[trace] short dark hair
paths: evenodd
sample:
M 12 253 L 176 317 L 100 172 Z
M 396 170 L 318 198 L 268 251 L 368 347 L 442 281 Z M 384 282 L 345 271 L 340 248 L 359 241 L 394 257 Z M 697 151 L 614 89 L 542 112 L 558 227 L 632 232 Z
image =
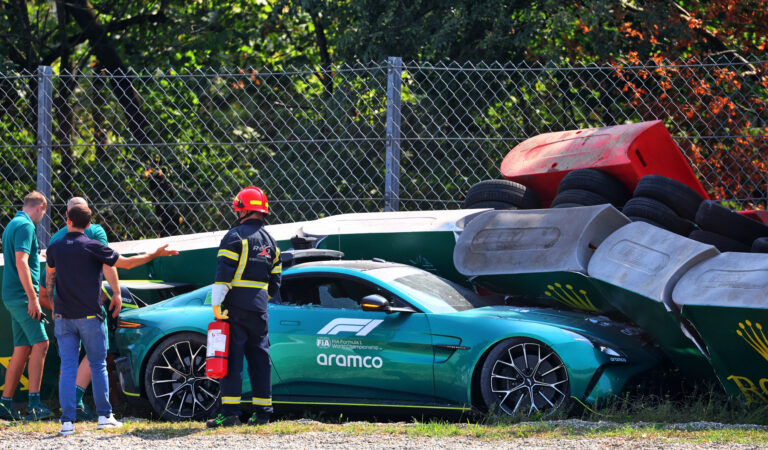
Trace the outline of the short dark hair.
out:
M 91 212 L 87 205 L 78 204 L 74 206 L 67 211 L 67 217 L 71 220 L 73 225 L 77 228 L 86 228 L 90 222 L 92 213 Z

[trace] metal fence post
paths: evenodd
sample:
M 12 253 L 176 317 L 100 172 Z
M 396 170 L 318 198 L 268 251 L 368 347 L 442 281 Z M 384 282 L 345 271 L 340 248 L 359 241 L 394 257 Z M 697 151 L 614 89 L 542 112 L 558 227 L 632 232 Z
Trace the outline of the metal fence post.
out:
M 386 126 L 386 159 L 385 190 L 385 211 L 395 211 L 399 210 L 400 146 L 401 118 L 401 92 L 402 70 L 402 57 L 388 57 L 387 105 Z
M 48 212 L 37 226 L 37 235 L 40 248 L 46 248 L 50 235 L 51 221 L 50 217 L 51 189 L 51 175 L 52 169 L 51 164 L 52 142 L 52 95 L 53 87 L 51 66 L 39 66 L 37 72 L 38 91 L 37 102 L 37 190 L 45 196 L 49 203 L 49 208 Z

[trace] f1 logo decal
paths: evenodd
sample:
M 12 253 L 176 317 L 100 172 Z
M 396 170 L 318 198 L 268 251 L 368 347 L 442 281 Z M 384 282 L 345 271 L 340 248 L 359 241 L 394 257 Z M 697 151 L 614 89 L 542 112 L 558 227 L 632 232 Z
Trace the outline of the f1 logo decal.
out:
M 338 318 L 331 321 L 316 333 L 319 335 L 336 335 L 341 332 L 353 332 L 357 336 L 366 336 L 384 320 L 345 318 Z

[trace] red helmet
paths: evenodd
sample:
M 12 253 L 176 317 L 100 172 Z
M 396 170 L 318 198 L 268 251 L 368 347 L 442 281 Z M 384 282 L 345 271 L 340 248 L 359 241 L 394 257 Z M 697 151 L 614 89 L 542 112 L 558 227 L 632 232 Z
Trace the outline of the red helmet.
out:
M 254 211 L 261 212 L 265 214 L 269 214 L 269 206 L 267 198 L 263 191 L 259 188 L 252 186 L 242 189 L 233 200 L 234 211 Z

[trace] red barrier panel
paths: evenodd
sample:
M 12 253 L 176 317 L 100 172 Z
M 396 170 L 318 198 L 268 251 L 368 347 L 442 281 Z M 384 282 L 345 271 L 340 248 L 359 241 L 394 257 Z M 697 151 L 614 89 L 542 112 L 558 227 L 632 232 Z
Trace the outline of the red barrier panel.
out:
M 764 210 L 744 210 L 742 211 L 738 211 L 738 213 L 757 221 L 768 225 L 768 211 Z
M 614 175 L 632 192 L 641 176 L 652 174 L 662 175 L 684 183 L 707 199 L 708 195 L 697 179 L 684 156 L 661 121 L 652 121 L 625 125 L 541 134 L 520 143 L 507 154 L 501 165 L 501 172 L 506 179 L 521 183 L 535 191 L 544 205 L 548 205 L 555 195 L 560 180 L 572 169 L 593 168 Z

